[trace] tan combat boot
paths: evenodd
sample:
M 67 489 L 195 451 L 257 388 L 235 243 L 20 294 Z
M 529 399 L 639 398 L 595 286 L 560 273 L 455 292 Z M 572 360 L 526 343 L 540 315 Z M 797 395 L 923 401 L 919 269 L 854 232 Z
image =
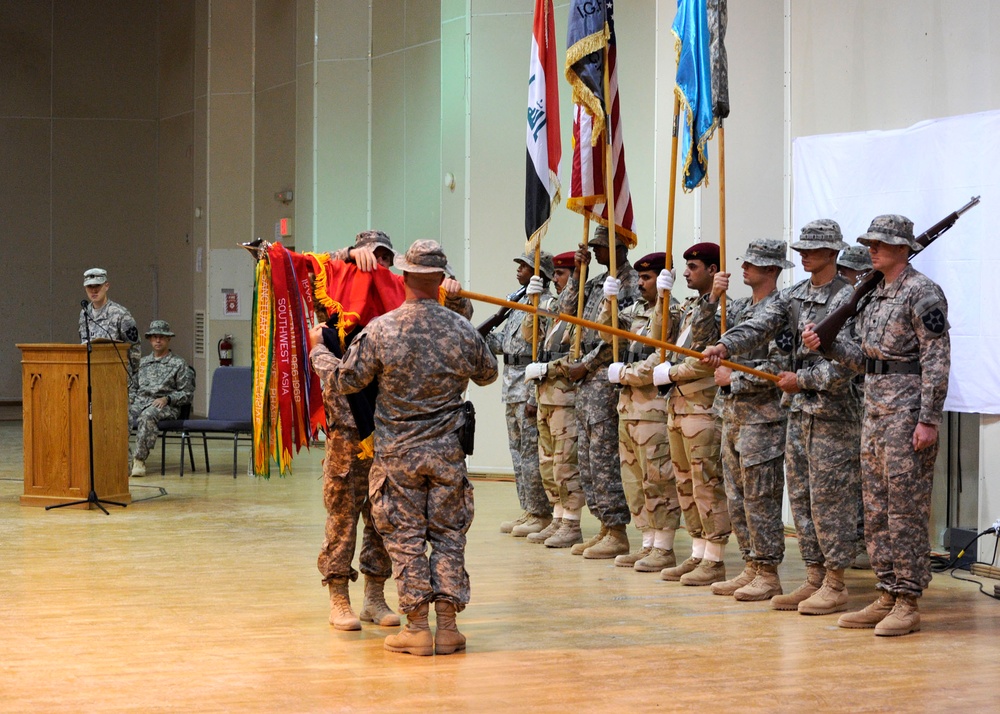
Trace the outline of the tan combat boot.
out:
M 406 653 L 421 656 L 428 656 L 434 654 L 434 640 L 428 624 L 429 603 L 424 602 L 413 611 L 407 614 L 407 625 L 398 633 L 387 637 L 384 642 L 384 649 L 391 652 Z
M 581 531 L 579 520 L 564 518 L 559 530 L 543 542 L 545 546 L 551 548 L 559 548 L 576 547 L 584 542 Z
M 602 524 L 598 533 L 589 539 L 581 541 L 572 547 L 571 552 L 572 555 L 583 555 L 584 550 L 597 544 L 604 538 L 607 533 L 607 528 Z
M 515 537 L 525 537 L 531 534 L 540 532 L 550 525 L 552 519 L 548 516 L 539 516 L 531 515 L 521 524 L 517 525 L 512 528 L 511 535 Z
M 661 579 L 668 581 L 679 581 L 683 575 L 693 571 L 701 563 L 702 559 L 698 558 L 690 557 L 678 565 L 661 570 Z
M 875 601 L 859 611 L 845 614 L 838 619 L 838 626 L 842 628 L 855 629 L 863 629 L 874 628 L 891 613 L 894 607 L 896 598 L 893 594 L 885 591 L 880 591 L 879 597 Z
M 456 620 L 457 608 L 455 604 L 449 601 L 440 600 L 435 602 L 436 619 L 435 650 L 436 654 L 443 655 L 451 654 L 466 648 L 466 638 L 457 628 Z
M 782 587 L 777 572 L 777 565 L 757 564 L 755 577 L 751 582 L 735 591 L 733 595 L 736 601 L 747 602 L 768 600 L 783 593 Z
M 348 581 L 346 577 L 329 578 L 328 584 L 330 597 L 330 611 L 329 622 L 336 630 L 352 631 L 361 629 L 361 623 L 352 609 L 349 598 Z
M 751 560 L 745 562 L 744 570 L 734 578 L 711 584 L 711 594 L 723 596 L 732 596 L 737 590 L 750 583 L 756 575 L 757 569 L 757 565 Z
M 626 526 L 623 525 L 619 526 L 609 526 L 603 539 L 596 544 L 584 550 L 582 555 L 586 559 L 609 559 L 621 554 L 627 554 L 629 551 L 629 543 L 626 531 Z
M 725 563 L 721 561 L 713 561 L 703 558 L 696 568 L 690 572 L 685 574 L 680 577 L 680 584 L 687 586 L 705 586 L 724 581 L 726 578 Z
M 911 595 L 898 594 L 895 599 L 895 603 L 890 613 L 875 626 L 875 636 L 901 636 L 921 630 L 920 617 L 917 604 L 917 598 Z
M 517 519 L 501 522 L 500 527 L 500 532 L 508 534 L 511 533 L 514 527 L 525 522 L 530 516 L 525 510 Z
M 133 463 L 131 473 L 131 477 L 142 477 L 146 476 L 146 468 L 145 461 L 137 458 L 133 458 Z
M 652 546 L 642 546 L 639 550 L 626 554 L 616 556 L 615 561 L 615 567 L 623 567 L 632 568 L 637 561 L 649 555 L 652 550 Z
M 528 534 L 526 537 L 527 542 L 538 544 L 544 544 L 547 538 L 557 533 L 562 523 L 562 518 L 553 518 L 547 527 L 535 533 Z
M 844 569 L 826 569 L 823 583 L 819 590 L 797 605 L 798 613 L 806 615 L 825 615 L 843 611 L 847 609 L 848 595 L 843 575 Z
M 394 627 L 400 625 L 400 617 L 390 609 L 385 600 L 384 593 L 385 579 L 377 578 L 365 575 L 365 593 L 362 610 L 359 615 L 360 620 L 374 623 L 383 627 Z
M 776 596 L 771 598 L 771 608 L 778 610 L 797 610 L 799 603 L 805 600 L 821 588 L 827 571 L 823 566 L 815 564 L 807 564 L 806 581 L 790 593 Z
M 654 547 L 649 554 L 636 562 L 633 567 L 637 572 L 659 572 L 666 568 L 674 567 L 676 564 L 676 557 L 673 550 L 667 550 Z

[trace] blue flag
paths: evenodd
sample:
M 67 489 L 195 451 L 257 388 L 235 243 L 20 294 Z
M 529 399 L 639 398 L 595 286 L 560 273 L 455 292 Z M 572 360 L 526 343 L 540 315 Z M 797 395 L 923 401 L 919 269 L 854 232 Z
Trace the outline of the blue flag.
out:
M 680 144 L 682 148 L 683 184 L 685 190 L 690 191 L 707 181 L 708 165 L 708 142 L 711 138 L 715 127 L 712 105 L 711 65 L 709 48 L 710 38 L 707 16 L 706 0 L 678 0 L 678 6 L 672 29 L 676 39 L 677 68 L 675 92 L 680 102 L 683 119 L 680 123 Z

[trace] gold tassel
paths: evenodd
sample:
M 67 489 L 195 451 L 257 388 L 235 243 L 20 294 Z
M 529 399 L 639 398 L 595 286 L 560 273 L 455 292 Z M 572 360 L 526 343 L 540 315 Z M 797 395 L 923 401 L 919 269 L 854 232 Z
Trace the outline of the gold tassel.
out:
M 373 459 L 374 453 L 374 434 L 371 434 L 358 444 L 360 449 L 356 457 L 361 460 L 366 460 Z

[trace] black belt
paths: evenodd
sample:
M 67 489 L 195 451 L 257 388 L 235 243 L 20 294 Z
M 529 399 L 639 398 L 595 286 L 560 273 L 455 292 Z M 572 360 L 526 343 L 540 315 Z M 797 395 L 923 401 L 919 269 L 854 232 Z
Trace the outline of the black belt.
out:
M 584 354 L 588 353 L 601 346 L 604 344 L 602 341 L 586 341 L 581 343 L 581 353 Z
M 516 366 L 526 366 L 534 361 L 533 360 L 530 354 L 525 355 L 517 354 L 514 355 L 505 353 L 503 361 L 505 365 Z
M 865 370 L 866 374 L 884 375 L 897 374 L 910 374 L 919 375 L 922 371 L 919 361 L 912 361 L 908 362 L 892 360 L 880 360 L 869 358 L 865 358 Z
M 552 362 L 569 355 L 569 350 L 561 351 L 557 350 L 543 351 L 545 350 L 539 352 L 538 362 Z
M 627 351 L 624 357 L 624 363 L 629 364 L 642 361 L 652 355 L 655 349 L 651 348 L 647 350 L 635 351 Z

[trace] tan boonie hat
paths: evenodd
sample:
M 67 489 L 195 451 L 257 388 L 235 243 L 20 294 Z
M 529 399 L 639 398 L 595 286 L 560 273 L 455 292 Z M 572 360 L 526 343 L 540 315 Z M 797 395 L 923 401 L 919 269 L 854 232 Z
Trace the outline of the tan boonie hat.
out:
M 887 214 L 874 217 L 867 232 L 858 238 L 858 242 L 866 246 L 874 242 L 879 242 L 890 245 L 908 245 L 912 251 L 917 252 L 923 248 L 914 240 L 913 222 L 904 216 L 896 214 Z
M 453 271 L 441 246 L 435 240 L 418 240 L 413 243 L 404 255 L 394 255 L 394 266 L 404 272 L 419 273 L 427 273 L 444 272 L 452 276 Z
M 738 262 L 745 262 L 758 267 L 764 267 L 773 266 L 785 269 L 793 267 L 792 263 L 786 259 L 787 244 L 783 240 L 768 238 L 752 240 L 743 256 L 737 259 Z
M 843 241 L 842 234 L 839 224 L 831 219 L 818 219 L 803 226 L 799 240 L 791 244 L 791 248 L 797 251 L 823 249 L 830 249 L 838 251 L 848 247 L 847 243 Z
M 607 227 L 603 225 L 599 225 L 595 228 L 593 237 L 589 242 L 589 246 L 600 246 L 609 247 L 609 231 Z M 628 244 L 621 235 L 616 233 L 616 243 L 627 248 L 628 248 Z
M 395 258 L 396 253 L 390 238 L 385 232 L 378 230 L 366 230 L 357 234 L 355 241 L 355 247 L 368 247 L 373 250 L 378 247 L 383 247 L 389 250 Z
M 146 338 L 156 335 L 171 337 L 175 335 L 171 330 L 168 322 L 163 320 L 152 320 L 145 334 Z
M 539 272 L 547 279 L 551 281 L 554 277 L 554 264 L 552 254 L 542 251 L 540 254 L 540 263 Z M 523 263 L 534 271 L 534 255 L 525 253 L 518 257 L 514 258 L 514 262 Z
M 107 282 L 107 274 L 106 270 L 99 268 L 92 268 L 85 271 L 84 276 L 84 286 L 94 286 L 103 284 Z
M 843 250 L 835 263 L 839 266 L 854 270 L 861 271 L 871 270 L 873 267 L 868 249 L 862 245 L 853 245 Z

